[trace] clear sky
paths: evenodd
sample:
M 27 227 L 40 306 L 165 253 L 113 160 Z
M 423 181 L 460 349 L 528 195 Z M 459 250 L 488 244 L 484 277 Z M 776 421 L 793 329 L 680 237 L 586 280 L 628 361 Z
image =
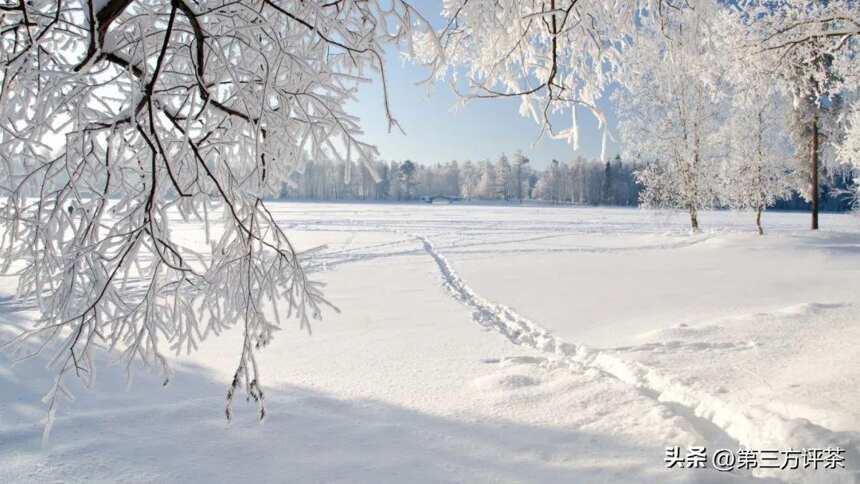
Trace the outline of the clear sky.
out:
M 545 138 L 536 143 L 540 128 L 533 120 L 518 115 L 518 99 L 500 99 L 476 100 L 461 108 L 455 109 L 457 97 L 446 85 L 437 83 L 429 93 L 426 86 L 415 84 L 428 76 L 426 69 L 402 61 L 392 49 L 387 57 L 386 71 L 392 111 L 407 135 L 395 130 L 389 133 L 384 111 L 381 84 L 377 82 L 362 86 L 358 102 L 347 109 L 360 117 L 366 133 L 364 140 L 379 147 L 381 159 L 401 161 L 406 159 L 425 164 L 434 164 L 438 162 L 496 159 L 503 153 L 510 155 L 520 148 L 537 168 L 545 167 L 553 158 L 563 161 L 571 160 L 580 155 L 591 160 L 600 157 L 601 133 L 594 118 L 584 110 L 579 112 L 580 130 L 580 149 L 575 152 L 567 142 Z M 424 0 L 413 3 L 432 23 L 444 25 L 439 14 L 441 7 L 440 0 Z M 605 101 L 603 105 L 613 134 L 614 116 Z M 616 144 L 610 141 L 607 156 L 614 156 L 618 149 Z M 564 127 L 562 119 L 558 125 Z

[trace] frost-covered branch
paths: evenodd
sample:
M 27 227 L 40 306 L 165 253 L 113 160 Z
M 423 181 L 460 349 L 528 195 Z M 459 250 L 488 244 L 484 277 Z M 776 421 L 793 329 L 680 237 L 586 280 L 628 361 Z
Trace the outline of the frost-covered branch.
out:
M 14 343 L 37 339 L 42 348 L 51 348 L 58 381 L 47 397 L 52 409 L 70 373 L 92 383 L 96 349 L 117 350 L 129 370 L 137 359 L 160 367 L 166 383 L 171 376 L 166 351 L 192 351 L 207 337 L 240 324 L 245 336 L 228 401 L 240 387 L 264 407 L 255 352 L 267 344 L 284 318 L 297 317 L 303 329 L 328 305 L 319 284 L 306 278 L 301 258 L 264 204 L 264 198 L 277 194 L 290 174 L 310 159 L 363 164 L 375 159 L 376 149 L 361 141 L 358 120 L 343 109 L 356 93 L 356 84 L 384 71 L 382 56 L 387 43 L 408 49 L 416 35 L 432 35 L 428 23 L 406 2 L 224 0 L 32 0 L 1 3 L 0 23 L 0 175 L 3 270 L 19 275 L 19 296 L 33 299 L 43 317 Z M 203 230 L 196 240 L 179 239 L 170 227 L 183 219 L 201 221 Z M 385 92 L 387 117 L 396 126 Z
M 437 79 L 446 79 L 464 103 L 476 99 L 501 98 L 520 98 L 520 114 L 532 118 L 541 128 L 541 135 L 567 140 L 576 148 L 579 142 L 577 111 L 583 109 L 597 117 L 605 128 L 605 118 L 597 102 L 618 71 L 623 50 L 629 43 L 639 14 L 663 2 L 637 1 L 609 2 L 586 0 L 561 0 L 481 2 L 465 0 L 444 2 L 443 15 L 449 20 L 441 33 L 445 61 L 435 73 Z M 554 126 L 554 117 L 564 114 L 571 117 L 570 125 L 559 129 Z

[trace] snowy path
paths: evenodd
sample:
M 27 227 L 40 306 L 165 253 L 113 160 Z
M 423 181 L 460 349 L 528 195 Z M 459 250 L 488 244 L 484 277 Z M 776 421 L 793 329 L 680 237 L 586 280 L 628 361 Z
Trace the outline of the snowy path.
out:
M 415 235 L 438 266 L 445 286 L 454 297 L 474 310 L 473 320 L 483 327 L 501 334 L 514 343 L 558 356 L 575 371 L 594 368 L 636 387 L 661 402 L 677 404 L 673 409 L 688 420 L 708 441 L 708 448 L 735 448 L 739 446 L 755 449 L 838 447 L 847 449 L 846 460 L 853 464 L 845 475 L 822 477 L 819 472 L 799 473 L 758 470 L 757 475 L 778 477 L 795 482 L 815 482 L 820 478 L 825 482 L 854 482 L 860 474 L 860 436 L 847 433 L 836 433 L 804 419 L 788 419 L 763 409 L 752 409 L 730 404 L 710 394 L 705 390 L 687 385 L 675 378 L 636 362 L 626 361 L 607 351 L 596 351 L 581 345 L 568 343 L 523 317 L 508 307 L 487 301 L 475 293 L 455 272 L 446 258 L 437 251 L 425 236 Z

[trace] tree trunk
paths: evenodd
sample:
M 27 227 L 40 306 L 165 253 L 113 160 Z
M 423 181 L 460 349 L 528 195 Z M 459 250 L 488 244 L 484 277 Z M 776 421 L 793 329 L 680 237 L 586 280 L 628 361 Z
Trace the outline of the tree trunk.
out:
M 695 207 L 691 206 L 689 209 L 691 225 L 691 230 L 694 234 L 700 232 L 699 226 L 698 222 L 697 211 Z
M 818 147 L 819 143 L 818 122 L 817 118 L 814 117 L 812 127 L 811 158 L 812 181 L 811 179 L 811 208 L 812 212 L 811 229 L 818 230 L 819 226 L 818 222 L 819 208 L 819 172 Z
M 758 206 L 757 210 L 756 223 L 759 235 L 764 235 L 763 227 L 762 226 L 761 222 L 761 218 L 763 210 L 763 206 Z

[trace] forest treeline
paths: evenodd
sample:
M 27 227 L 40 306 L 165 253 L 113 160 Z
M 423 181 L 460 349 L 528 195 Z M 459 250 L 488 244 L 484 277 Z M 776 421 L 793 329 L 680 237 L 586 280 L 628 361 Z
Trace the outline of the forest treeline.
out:
M 280 198 L 288 200 L 337 201 L 417 201 L 440 195 L 465 200 L 494 201 L 539 201 L 557 204 L 620 206 L 639 206 L 641 185 L 636 175 L 647 164 L 622 160 L 619 155 L 607 163 L 581 158 L 566 162 L 553 160 L 543 169 L 534 168 L 527 158 L 518 153 L 511 158 L 503 155 L 495 162 L 454 161 L 427 165 L 406 161 L 380 161 L 359 165 L 328 161 L 306 163 L 302 169 L 295 171 L 282 189 Z M 821 192 L 821 208 L 828 211 L 845 211 L 852 208 L 853 180 L 849 173 L 825 174 Z M 810 203 L 793 191 L 787 198 L 777 200 L 772 209 L 807 210 Z

